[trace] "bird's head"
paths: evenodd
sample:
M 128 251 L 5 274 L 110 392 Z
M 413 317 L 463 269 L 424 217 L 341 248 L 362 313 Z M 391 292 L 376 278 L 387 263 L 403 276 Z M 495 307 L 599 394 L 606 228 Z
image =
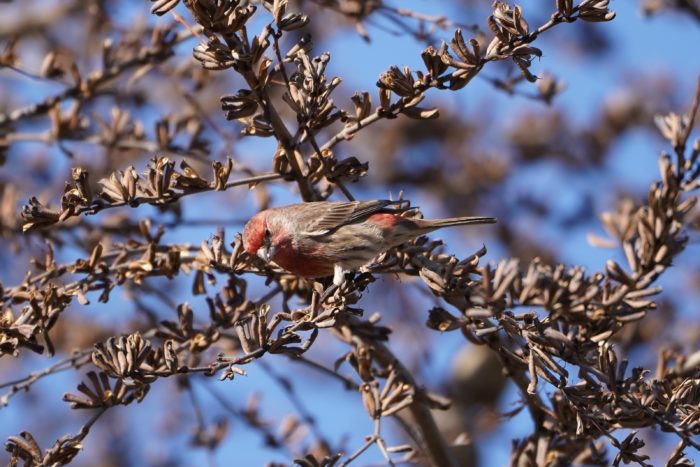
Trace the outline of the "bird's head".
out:
M 243 244 L 245 251 L 251 255 L 256 255 L 268 263 L 275 255 L 276 251 L 276 247 L 273 241 L 273 234 L 271 230 L 272 226 L 268 225 L 268 217 L 269 211 L 262 211 L 251 218 L 244 227 L 243 236 Z

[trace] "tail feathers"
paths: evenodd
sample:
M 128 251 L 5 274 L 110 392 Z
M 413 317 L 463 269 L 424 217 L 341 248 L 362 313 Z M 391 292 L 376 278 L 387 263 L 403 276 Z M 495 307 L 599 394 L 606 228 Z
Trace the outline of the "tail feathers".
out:
M 496 223 L 498 219 L 491 217 L 482 217 L 477 216 L 473 217 L 462 217 L 439 219 L 423 220 L 425 227 L 435 229 L 444 227 L 464 225 L 470 225 L 489 224 Z

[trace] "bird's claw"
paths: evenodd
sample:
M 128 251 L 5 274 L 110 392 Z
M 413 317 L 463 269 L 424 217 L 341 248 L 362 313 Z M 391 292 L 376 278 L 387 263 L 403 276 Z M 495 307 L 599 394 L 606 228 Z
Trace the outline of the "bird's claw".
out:
M 340 285 L 332 284 L 324 291 L 320 298 L 319 303 L 322 304 L 338 290 L 339 286 Z

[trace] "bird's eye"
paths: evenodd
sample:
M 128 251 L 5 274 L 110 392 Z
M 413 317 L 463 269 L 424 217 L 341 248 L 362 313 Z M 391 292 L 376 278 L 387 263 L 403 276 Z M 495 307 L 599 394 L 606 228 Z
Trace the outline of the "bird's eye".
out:
M 269 229 L 265 229 L 264 234 L 264 241 L 265 245 L 269 245 L 271 242 L 271 233 Z

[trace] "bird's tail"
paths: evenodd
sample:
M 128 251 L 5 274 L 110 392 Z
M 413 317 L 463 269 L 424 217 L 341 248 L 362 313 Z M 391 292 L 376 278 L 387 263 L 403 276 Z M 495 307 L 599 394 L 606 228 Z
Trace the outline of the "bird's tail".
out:
M 445 227 L 464 225 L 492 224 L 497 222 L 496 218 L 490 217 L 485 217 L 476 216 L 472 217 L 461 217 L 438 219 L 423 220 L 418 224 L 422 227 L 432 230 Z

